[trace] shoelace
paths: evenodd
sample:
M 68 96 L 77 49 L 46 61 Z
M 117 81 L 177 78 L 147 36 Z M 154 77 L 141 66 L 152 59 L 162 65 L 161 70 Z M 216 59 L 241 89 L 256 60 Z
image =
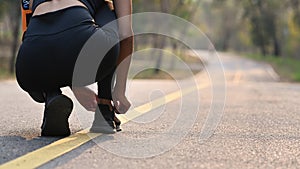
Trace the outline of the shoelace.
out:
M 101 99 L 97 97 L 96 96 L 97 103 L 100 104 L 109 106 L 109 110 L 112 111 L 113 111 L 114 115 L 114 119 L 113 119 L 115 123 L 116 127 L 116 131 L 119 131 L 117 132 L 121 131 L 120 124 L 121 126 L 121 121 L 117 118 L 115 114 L 120 114 L 113 104 L 112 100 L 105 99 Z

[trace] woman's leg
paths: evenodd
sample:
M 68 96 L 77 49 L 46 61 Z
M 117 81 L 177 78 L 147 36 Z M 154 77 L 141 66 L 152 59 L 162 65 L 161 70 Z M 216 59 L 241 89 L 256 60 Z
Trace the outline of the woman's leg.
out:
M 95 132 L 114 133 L 114 128 L 117 127 L 117 131 L 120 124 L 116 121 L 114 111 L 111 106 L 112 94 L 112 89 L 114 78 L 114 74 L 119 53 L 118 32 L 118 26 L 116 21 L 116 16 L 114 12 L 109 9 L 107 5 L 100 7 L 95 16 L 95 20 L 97 24 L 101 27 L 108 37 L 114 39 L 112 40 L 118 42 L 106 55 L 102 61 L 98 70 L 96 79 L 98 87 L 98 97 L 101 103 L 98 105 L 98 109 L 96 110 L 93 124 L 90 131 Z
M 61 90 L 58 88 L 59 89 L 52 90 L 48 90 L 45 94 L 45 106 L 43 122 L 41 128 L 42 130 L 41 135 L 44 136 L 66 136 L 70 135 L 70 131 L 69 126 L 68 119 L 72 111 L 73 107 L 73 103 L 71 99 L 66 96 L 62 94 Z
M 106 55 L 102 61 L 99 68 L 97 73 L 98 93 L 98 97 L 111 100 L 112 98 L 111 92 L 112 90 L 112 84 L 115 70 L 118 56 L 119 56 L 119 47 L 118 26 L 116 20 L 116 16 L 115 12 L 110 10 L 108 6 L 106 4 L 102 6 L 101 6 L 96 13 L 95 18 L 96 23 L 101 27 L 108 37 L 114 39 L 113 41 L 117 42 L 117 44 L 113 47 L 111 49 Z
M 72 85 L 72 78 L 74 66 L 81 48 L 87 40 L 97 29 L 92 21 L 93 19 L 85 8 L 81 7 L 74 7 L 59 11 L 34 18 L 33 17 L 24 38 L 24 41 L 19 51 L 16 64 L 16 73 L 18 82 L 21 87 L 30 94 L 33 99 L 39 102 L 45 102 L 44 117 L 42 127 L 42 136 L 66 136 L 70 134 L 68 118 L 72 111 L 73 105 L 72 101 L 61 93 L 60 88 L 63 87 Z M 73 26 L 90 19 L 91 24 L 89 25 L 85 24 L 74 27 Z M 56 24 L 52 24 L 54 20 Z

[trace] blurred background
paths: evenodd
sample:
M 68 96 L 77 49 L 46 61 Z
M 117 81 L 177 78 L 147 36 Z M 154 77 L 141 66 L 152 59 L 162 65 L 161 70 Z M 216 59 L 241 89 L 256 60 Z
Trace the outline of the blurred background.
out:
M 239 53 L 239 55 L 270 63 L 283 78 L 284 80 L 295 81 L 300 81 L 300 0 L 150 0 L 133 0 L 134 12 L 162 12 L 172 14 L 188 20 L 194 24 L 207 35 L 215 47 L 217 51 Z M 14 64 L 17 51 L 20 44 L 22 35 L 21 26 L 20 0 L 0 0 L 0 79 L 14 78 Z M 144 35 L 142 36 L 137 36 L 135 49 L 140 50 L 148 48 L 156 48 L 165 49 L 174 53 L 182 60 L 191 66 L 194 74 L 202 70 L 201 66 L 194 66 L 204 64 L 203 61 L 194 58 L 187 53 L 188 48 L 179 42 L 173 39 L 165 37 L 153 35 Z M 168 68 L 173 71 L 177 71 L 176 61 L 172 61 L 172 58 L 167 56 L 164 52 L 152 51 L 152 55 L 157 57 L 151 58 L 155 69 L 151 70 L 147 70 L 142 74 L 135 76 L 135 78 L 170 78 L 162 73 L 160 70 L 161 65 L 169 64 Z M 193 35 L 193 33 L 186 30 L 181 30 L 181 33 Z M 186 75 L 178 73 L 178 76 L 183 77 Z M 195 43 L 201 43 L 196 40 Z

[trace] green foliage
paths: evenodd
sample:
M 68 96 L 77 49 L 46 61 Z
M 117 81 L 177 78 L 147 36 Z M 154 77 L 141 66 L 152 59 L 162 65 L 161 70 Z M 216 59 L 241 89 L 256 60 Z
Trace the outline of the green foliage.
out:
M 0 0 L 0 17 L 1 19 L 3 15 L 7 12 L 8 6 L 8 1 L 6 0 Z
M 281 54 L 277 52 L 278 48 L 279 47 L 274 44 L 278 43 L 277 38 L 278 40 L 277 30 L 278 32 L 278 26 L 279 16 L 278 14 L 281 10 L 281 2 L 272 0 L 256 1 L 252 0 L 254 1 L 244 1 L 243 5 L 244 7 L 244 17 L 248 19 L 251 25 L 251 37 L 253 44 L 260 48 L 261 52 L 263 55 L 270 54 L 270 51 L 268 51 L 268 48 L 270 48 L 270 45 L 273 45 L 273 52 L 276 56 L 277 55 Z
M 133 0 L 133 4 L 134 8 L 133 7 L 134 12 L 149 12 L 147 11 L 156 12 L 164 12 L 176 15 L 185 19 L 189 20 L 194 11 L 192 11 L 197 4 L 199 5 L 197 0 L 153 0 L 149 1 L 141 0 Z
M 20 0 L 0 0 L 0 16 L 1 16 L 6 13 L 8 12 L 12 12 L 16 10 L 16 9 L 20 9 Z
M 300 58 L 299 56 L 300 36 L 294 30 L 300 30 L 300 0 L 242 0 L 244 1 L 236 0 L 214 0 L 205 2 L 208 4 L 205 8 L 206 15 L 210 15 L 209 22 L 211 29 L 207 32 L 214 41 L 216 45 L 217 49 L 224 50 L 253 51 L 260 50 L 263 55 L 270 55 L 270 54 L 278 56 L 287 54 L 291 56 Z M 242 12 L 242 18 L 239 17 Z
M 271 55 L 264 56 L 259 54 L 248 54 L 247 57 L 260 61 L 266 62 L 270 63 L 283 79 L 281 80 L 290 80 L 300 82 L 300 60 L 291 58 L 292 57 L 275 57 Z

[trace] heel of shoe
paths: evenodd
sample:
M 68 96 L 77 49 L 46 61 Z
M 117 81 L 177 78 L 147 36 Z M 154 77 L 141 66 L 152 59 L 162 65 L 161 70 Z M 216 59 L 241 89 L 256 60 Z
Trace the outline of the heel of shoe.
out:
M 71 99 L 64 95 L 58 95 L 53 98 L 49 103 L 47 103 L 45 107 L 44 118 L 42 126 L 42 130 L 41 135 L 44 136 L 60 136 L 64 137 L 70 135 L 70 131 L 69 126 L 68 119 L 72 111 L 73 107 L 73 103 Z

